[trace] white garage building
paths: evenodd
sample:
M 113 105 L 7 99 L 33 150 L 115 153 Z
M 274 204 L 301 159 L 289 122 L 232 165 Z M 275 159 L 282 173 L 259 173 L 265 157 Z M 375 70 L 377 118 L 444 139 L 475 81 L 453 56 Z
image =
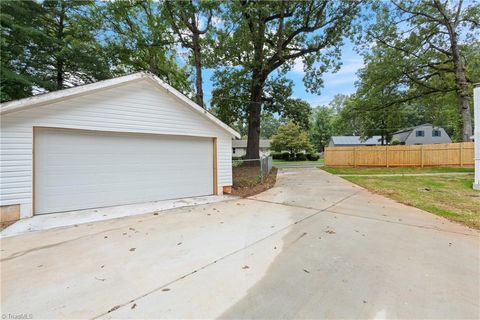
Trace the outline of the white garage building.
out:
M 113 79 L 1 104 L 0 171 L 0 205 L 3 212 L 16 212 L 23 218 L 34 215 L 186 197 L 221 194 L 224 187 L 232 186 L 232 137 L 239 137 L 238 133 L 170 86 L 151 74 L 142 72 Z

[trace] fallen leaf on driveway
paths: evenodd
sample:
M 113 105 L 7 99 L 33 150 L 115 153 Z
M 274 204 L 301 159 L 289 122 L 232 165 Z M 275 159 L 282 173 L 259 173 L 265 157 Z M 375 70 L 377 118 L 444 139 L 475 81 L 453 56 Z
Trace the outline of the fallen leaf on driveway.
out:
M 135 302 L 131 307 L 131 309 L 133 309 L 137 306 Z
M 177 243 L 177 246 L 182 244 L 182 242 L 178 242 L 180 243 Z
M 168 291 L 172 290 L 168 288 L 164 288 L 164 289 L 161 290 L 163 291 Z
M 324 232 L 327 232 L 325 233 L 331 234 L 335 234 L 336 232 L 332 230 L 328 230 Z
M 248 265 L 244 265 L 246 266 L 242 267 L 242 269 L 249 269 L 249 266 Z
M 132 252 L 136 250 L 136 248 L 130 248 L 129 252 L 130 251 L 132 251 Z
M 110 313 L 116 310 L 122 306 L 119 305 L 117 305 L 115 306 L 108 311 L 107 313 Z
M 311 272 L 306 269 L 304 269 L 302 270 L 306 273 L 310 273 Z

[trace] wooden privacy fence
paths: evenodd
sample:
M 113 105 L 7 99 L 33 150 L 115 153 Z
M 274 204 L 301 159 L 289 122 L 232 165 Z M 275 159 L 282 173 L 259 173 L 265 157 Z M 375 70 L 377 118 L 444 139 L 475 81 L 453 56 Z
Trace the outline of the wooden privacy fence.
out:
M 415 145 L 362 146 L 356 147 L 326 147 L 324 156 L 325 166 L 338 167 L 414 167 L 435 166 L 439 167 L 444 166 L 474 166 L 474 142 L 464 142 L 462 143 Z

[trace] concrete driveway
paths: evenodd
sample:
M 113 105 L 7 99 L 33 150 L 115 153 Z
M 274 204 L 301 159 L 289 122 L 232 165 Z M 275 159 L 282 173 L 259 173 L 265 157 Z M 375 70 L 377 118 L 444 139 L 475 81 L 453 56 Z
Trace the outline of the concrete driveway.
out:
M 417 209 L 396 203 L 315 168 L 280 169 L 277 185 L 273 189 L 251 198 L 168 210 L 156 215 L 148 214 L 5 238 L 1 240 L 1 313 L 8 315 L 28 314 L 35 318 L 317 318 L 480 318 L 480 240 L 478 232 Z

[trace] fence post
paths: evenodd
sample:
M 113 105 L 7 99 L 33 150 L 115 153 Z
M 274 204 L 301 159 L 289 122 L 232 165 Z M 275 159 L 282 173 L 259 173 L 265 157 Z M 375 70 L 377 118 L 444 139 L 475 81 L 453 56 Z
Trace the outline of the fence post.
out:
M 386 165 L 387 168 L 389 168 L 389 164 L 388 153 L 388 146 L 386 146 L 385 149 Z
M 460 163 L 460 167 L 463 167 L 463 143 L 460 143 L 460 149 L 459 147 L 460 152 L 460 156 L 459 159 Z
M 356 147 L 353 147 L 353 156 L 354 168 L 356 168 Z
M 423 145 L 420 146 L 421 154 L 421 168 L 425 167 L 424 166 L 424 152 Z

